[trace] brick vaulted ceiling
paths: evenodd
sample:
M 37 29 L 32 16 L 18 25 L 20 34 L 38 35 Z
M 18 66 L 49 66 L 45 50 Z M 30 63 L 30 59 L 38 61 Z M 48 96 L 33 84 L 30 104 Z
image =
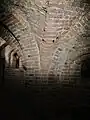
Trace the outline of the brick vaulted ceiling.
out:
M 8 41 L 11 46 L 18 50 L 19 54 L 20 54 L 22 59 L 22 63 L 28 68 L 32 68 L 34 71 L 38 71 L 44 73 L 55 73 L 57 74 L 64 70 L 65 65 L 68 64 L 73 64 L 72 61 L 76 61 L 78 58 L 78 56 L 89 53 L 90 46 L 89 33 L 89 2 L 84 0 L 11 0 L 9 1 L 5 0 L 0 3 L 1 4 L 0 13 L 0 35 L 6 42 Z

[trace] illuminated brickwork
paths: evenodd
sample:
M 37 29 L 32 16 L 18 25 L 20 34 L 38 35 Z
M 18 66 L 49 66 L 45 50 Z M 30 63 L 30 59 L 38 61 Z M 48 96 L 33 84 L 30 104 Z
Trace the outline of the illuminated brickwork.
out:
M 18 78 L 20 77 L 20 79 L 23 77 L 22 83 L 28 84 L 36 82 L 49 83 L 61 83 L 65 84 L 74 83 L 79 83 L 78 79 L 82 79 L 81 78 L 81 65 L 82 61 L 84 61 L 90 53 L 89 24 L 89 3 L 84 2 L 81 0 L 80 1 L 76 0 L 22 0 L 12 0 L 10 1 L 1 3 L 0 22 L 0 35 L 1 39 L 5 40 L 7 44 L 11 47 L 5 51 L 5 56 L 7 59 L 6 72 L 5 72 L 8 79 L 13 78 Z M 14 53 L 17 53 L 19 60 L 20 69 L 16 70 L 16 68 L 13 68 L 12 64 L 13 58 Z M 84 57 L 85 55 L 84 60 L 83 59 L 83 55 Z M 7 52 L 9 50 L 8 54 Z M 19 75 L 20 72 L 20 76 Z

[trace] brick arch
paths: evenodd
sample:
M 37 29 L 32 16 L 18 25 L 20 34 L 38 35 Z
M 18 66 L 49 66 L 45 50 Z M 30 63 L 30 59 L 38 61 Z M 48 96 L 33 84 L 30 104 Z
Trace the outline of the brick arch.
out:
M 58 48 L 57 49 L 55 52 L 55 54 L 53 56 L 52 62 L 48 71 L 48 73 L 52 73 L 58 75 L 58 74 L 64 77 L 64 79 L 66 75 L 67 76 L 71 70 L 70 68 L 72 68 L 69 66 L 74 65 L 75 61 L 75 60 L 79 59 L 86 54 L 88 55 L 90 52 L 89 53 L 90 49 L 90 46 L 89 45 L 85 45 L 77 46 L 76 44 L 76 48 L 71 45 L 72 46 L 69 45 L 68 47 L 67 43 L 65 46 L 65 44 L 63 45 Z
M 12 51 L 11 54 L 10 58 L 11 57 L 10 63 L 11 67 L 16 68 L 18 68 L 19 70 L 20 66 L 20 56 L 18 55 L 18 51 Z M 15 54 L 17 54 L 18 58 L 18 64 L 17 61 Z M 17 64 L 19 65 L 16 65 Z
M 83 63 L 89 58 L 90 60 L 90 52 L 88 53 L 86 53 L 79 56 L 73 61 L 70 61 L 72 62 L 64 66 L 64 70 L 63 68 L 62 73 L 66 73 L 63 75 L 64 80 L 63 78 L 63 83 L 65 79 L 67 82 L 67 83 L 71 83 L 70 82 L 74 84 L 78 84 L 82 83 L 82 78 L 81 74 L 82 64 Z M 61 77 L 62 79 L 62 76 Z
M 62 68 L 64 65 L 67 58 L 68 52 L 68 50 L 66 50 L 66 46 L 63 44 L 61 44 L 60 47 L 57 48 L 54 52 L 51 62 L 50 66 L 48 70 L 48 73 L 59 74 L 61 73 L 62 69 Z
M 67 65 L 68 63 L 71 64 L 76 60 L 82 58 L 82 56 L 85 56 L 90 54 L 90 45 L 84 45 L 86 46 L 78 47 L 77 50 L 76 48 L 74 52 L 72 50 L 72 53 L 67 59 L 66 61 Z M 77 52 L 77 55 L 73 57 L 72 58 L 72 54 L 76 53 L 75 52 Z M 71 50 L 69 50 L 70 51 L 71 53 Z
M 14 49 L 13 49 L 9 52 L 8 56 L 9 60 L 9 68 L 11 64 L 11 55 L 13 51 L 14 53 Z
M 77 50 L 76 52 L 78 57 L 78 54 L 80 53 L 77 53 L 81 51 L 79 50 L 84 51 L 80 49 L 84 49 L 83 48 L 84 43 L 86 45 L 86 43 L 88 44 L 87 42 L 83 42 L 85 43 L 82 42 L 86 40 L 83 40 L 81 41 L 83 34 L 86 35 L 85 31 L 88 31 L 86 27 L 87 26 L 88 26 L 89 11 L 84 11 L 84 9 L 85 5 L 82 10 L 79 6 L 77 9 L 77 7 L 73 9 L 77 11 L 76 18 L 75 17 L 73 23 L 70 27 L 65 35 L 63 36 L 59 35 L 58 37 L 59 38 L 57 42 L 56 43 L 56 48 L 53 53 L 52 60 L 52 62 L 49 68 L 48 73 L 50 72 L 50 71 L 55 73 L 56 71 L 56 74 L 60 73 L 61 75 L 62 69 L 62 68 L 67 60 L 69 56 L 69 48 L 71 52 L 72 50 L 72 55 L 74 51 L 73 47 L 74 48 L 73 46 L 75 46 Z M 79 47 L 78 49 L 77 46 L 79 45 L 82 45 L 80 46 Z M 61 62 L 61 67 L 60 65 Z M 77 56 L 73 56 L 75 57 Z M 74 59 L 76 58 L 72 58 Z M 62 59 L 62 63 L 61 61 Z M 60 36 L 60 39 L 59 37 Z M 84 47 L 85 49 L 85 46 Z M 87 46 L 86 47 L 87 49 Z
M 78 52 L 79 51 L 75 57 L 72 57 L 72 55 L 69 56 L 66 61 L 63 67 L 61 74 L 61 80 L 63 76 L 63 83 L 64 81 L 68 83 L 70 82 L 75 83 L 75 84 L 80 83 L 81 77 L 81 65 L 83 61 L 87 59 L 87 57 L 90 57 L 90 46 L 85 46 L 80 48 L 79 48 L 75 51 L 72 51 L 73 55 L 74 55 L 77 50 Z
M 57 2 L 55 1 L 55 3 L 53 4 L 53 1 L 50 4 L 52 4 L 52 6 L 54 6 L 55 7 L 55 9 L 53 7 L 51 7 L 52 8 L 50 12 L 53 13 L 53 12 L 57 11 L 57 14 L 54 15 L 54 14 L 52 18 L 54 18 L 54 16 L 56 21 L 53 22 L 53 20 L 51 18 L 50 23 L 48 23 L 48 27 L 50 23 L 53 23 L 55 25 L 52 27 L 51 26 L 49 27 L 50 30 L 48 30 L 48 28 L 46 29 L 47 30 L 49 31 L 49 35 L 48 32 L 46 33 L 46 37 L 44 36 L 45 38 L 47 38 L 45 42 L 45 39 L 42 39 L 43 42 L 42 41 L 41 49 L 45 55 L 46 54 L 46 56 L 42 57 L 43 55 L 41 57 L 42 66 L 44 66 L 44 68 L 46 67 L 47 68 L 49 67 L 50 68 L 52 66 L 53 62 L 50 61 L 53 61 L 54 58 L 54 55 L 58 54 L 56 52 L 59 51 L 57 49 L 60 48 L 62 46 L 61 44 L 67 44 L 67 42 L 71 41 L 72 39 L 78 39 L 78 37 L 84 33 L 84 29 L 87 24 L 87 22 L 88 20 L 87 19 L 88 12 L 87 11 L 84 11 L 84 7 L 82 8 L 79 7 L 78 8 L 75 6 L 72 9 L 71 6 L 69 7 L 69 4 L 67 4 L 66 8 L 64 10 L 59 6 L 62 5 L 60 1 L 60 5 L 59 4 L 57 5 Z M 63 18 L 59 18 L 59 12 L 64 11 L 64 15 Z M 63 57 L 63 49 L 64 49 L 64 47 L 66 47 L 65 45 L 62 49 L 60 53 L 61 54 L 60 56 L 62 56 Z M 48 42 L 49 41 L 48 38 L 50 39 L 51 43 Z M 68 14 L 69 17 L 68 18 L 66 18 Z M 57 29 L 57 32 L 53 28 Z M 51 37 L 51 36 L 56 35 L 54 37 Z M 61 27 L 59 30 L 57 28 Z M 69 25 L 66 23 L 69 22 Z M 49 37 L 47 37 L 47 33 Z M 49 53 L 49 57 L 47 57 Z M 45 63 L 45 61 L 49 61 Z M 57 26 L 57 23 L 58 23 L 58 26 Z M 51 36 L 49 36 L 50 34 Z M 46 71 L 48 70 L 46 69 Z M 63 18 L 65 18 L 63 19 Z M 59 20 L 61 20 L 59 21 Z M 61 26 L 61 25 L 63 25 Z M 69 28 L 67 29 L 67 28 Z M 54 38 L 54 37 L 56 37 Z M 65 6 L 64 6 L 65 7 Z M 68 7 L 68 8 L 67 8 Z M 62 14 L 61 14 L 62 15 Z M 70 23 L 71 22 L 71 23 Z M 59 24 L 60 23 L 60 24 Z M 62 23 L 62 24 L 61 24 Z M 60 25 L 61 24 L 61 25 Z M 61 29 L 62 28 L 62 29 Z M 50 32 L 51 31 L 51 32 Z M 50 38 L 49 37 L 50 37 Z M 51 40 L 52 40 L 52 41 Z M 46 60 L 45 59 L 46 59 Z M 48 60 L 47 60 L 48 59 Z M 45 64 L 44 64 L 45 63 Z M 49 71 L 49 70 L 48 71 Z
M 13 66 L 10 64 L 12 63 L 11 60 L 12 59 L 14 54 L 17 53 L 19 57 L 20 58 L 21 58 L 21 54 L 20 56 L 19 51 L 12 48 L 8 55 L 9 61 L 9 67 Z
M 21 47 L 19 43 L 16 39 L 16 38 L 13 34 L 8 28 L 7 26 L 0 21 L 0 37 L 6 41 L 7 45 L 9 45 L 14 49 L 19 51 L 20 56 L 22 56 L 22 52 Z
M 36 67 L 39 69 L 40 69 L 40 65 L 39 62 L 40 64 L 39 57 L 39 52 L 36 41 L 35 40 L 34 38 L 33 40 L 32 34 L 30 32 L 30 24 L 29 26 L 28 23 L 23 23 L 25 22 L 23 20 L 23 22 L 21 21 L 20 23 L 18 16 L 20 14 L 17 15 L 13 13 L 11 14 L 12 13 L 8 14 L 4 17 L 1 19 L 3 24 L 4 25 L 8 28 L 9 32 L 8 31 L 8 35 L 10 31 L 11 33 L 9 34 L 12 34 L 13 38 L 14 39 L 10 38 L 12 39 L 9 38 L 10 43 L 8 43 L 18 48 L 21 53 L 22 57 L 23 64 L 27 67 L 30 67 L 28 68 L 32 67 L 31 62 L 32 64 L 32 60 L 33 58 L 33 63 L 37 64 L 35 65 L 37 66 L 33 65 Z M 5 31 L 5 27 L 3 31 L 4 33 Z M 7 40 L 5 41 L 9 41 L 5 38 L 3 38 Z M 19 17 L 23 17 L 21 16 L 23 15 L 19 16 Z M 5 37 L 6 37 L 5 33 L 4 36 Z M 27 56 L 27 53 L 30 54 L 28 55 Z M 26 24 L 27 24 L 27 26 L 25 26 Z M 29 56 L 30 56 L 30 58 L 28 57 Z M 37 58 L 34 57 L 36 56 Z M 27 39 L 27 43 L 26 41 Z M 17 45 L 14 45 L 15 44 Z M 33 51 L 35 52 L 32 52 Z

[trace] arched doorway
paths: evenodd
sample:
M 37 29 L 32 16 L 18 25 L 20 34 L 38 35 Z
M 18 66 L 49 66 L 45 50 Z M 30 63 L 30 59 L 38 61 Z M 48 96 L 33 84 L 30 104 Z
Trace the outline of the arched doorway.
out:
M 14 53 L 13 56 L 12 66 L 15 68 L 19 68 L 19 57 L 17 53 Z
M 81 77 L 82 81 L 89 82 L 90 78 L 90 58 L 87 58 L 82 62 L 81 67 Z

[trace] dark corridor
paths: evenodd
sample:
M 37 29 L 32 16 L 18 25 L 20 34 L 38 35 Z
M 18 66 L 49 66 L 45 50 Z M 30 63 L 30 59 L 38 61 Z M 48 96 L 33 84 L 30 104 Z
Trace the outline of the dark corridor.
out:
M 90 80 L 90 58 L 86 59 L 82 64 L 81 69 L 81 75 L 83 81 L 83 79 L 86 80 Z

